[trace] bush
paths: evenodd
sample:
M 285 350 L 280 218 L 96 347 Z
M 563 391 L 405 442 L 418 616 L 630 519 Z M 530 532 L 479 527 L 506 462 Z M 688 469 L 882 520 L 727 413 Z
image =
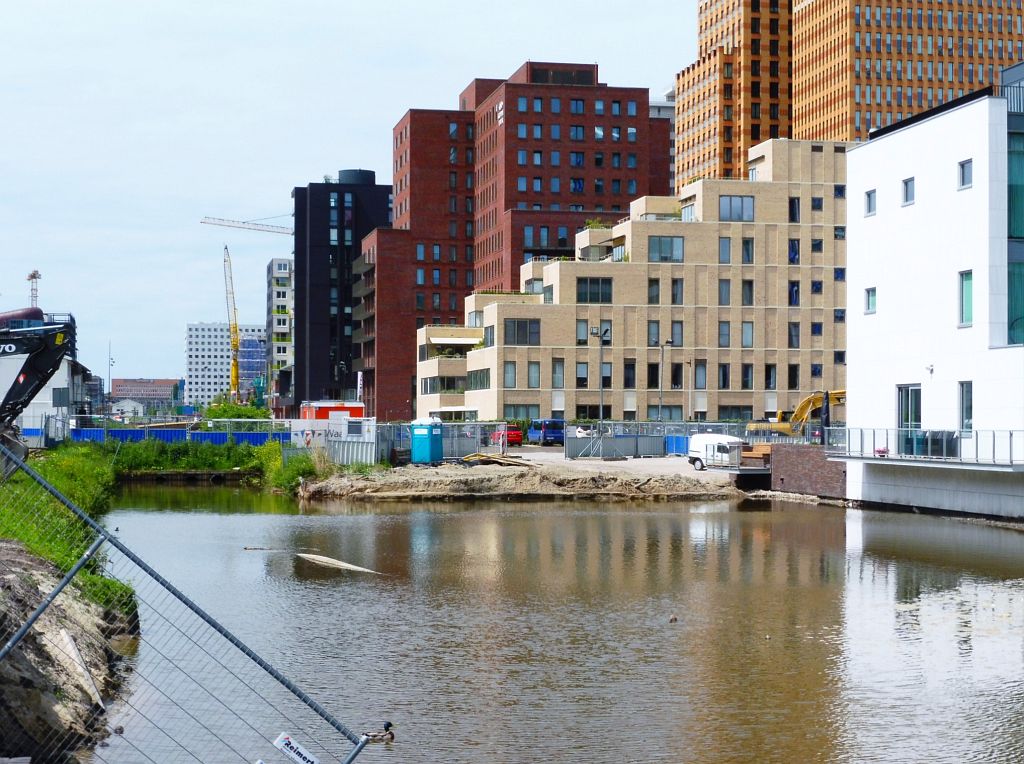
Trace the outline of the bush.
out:
M 274 487 L 294 493 L 302 479 L 316 476 L 317 472 L 311 457 L 305 454 L 301 454 L 293 457 L 271 476 L 271 483 Z

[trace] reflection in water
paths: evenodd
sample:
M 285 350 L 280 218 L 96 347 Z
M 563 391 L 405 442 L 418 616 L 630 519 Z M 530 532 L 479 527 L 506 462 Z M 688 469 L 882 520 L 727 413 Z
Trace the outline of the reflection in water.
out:
M 396 761 L 778 762 L 943 761 L 1021 757 L 1021 639 L 1024 536 L 940 519 L 779 504 L 770 512 L 740 512 L 728 503 L 627 507 L 569 504 L 349 505 L 303 508 L 225 489 L 186 492 L 177 505 L 190 515 L 164 513 L 143 490 L 128 494 L 106 522 L 120 526 L 122 538 L 237 633 L 356 727 L 377 726 L 385 717 L 399 724 L 399 743 L 374 755 Z M 314 552 L 378 571 L 383 575 L 336 571 L 297 561 L 295 552 Z

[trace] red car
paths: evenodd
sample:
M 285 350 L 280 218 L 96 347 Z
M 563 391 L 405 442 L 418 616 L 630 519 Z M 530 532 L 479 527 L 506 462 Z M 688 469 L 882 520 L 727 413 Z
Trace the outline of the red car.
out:
M 519 427 L 512 426 L 508 426 L 504 433 L 507 437 L 507 444 L 510 446 L 521 446 L 523 442 L 523 433 Z M 490 437 L 492 444 L 496 445 L 500 443 L 503 433 L 500 431 L 493 431 Z

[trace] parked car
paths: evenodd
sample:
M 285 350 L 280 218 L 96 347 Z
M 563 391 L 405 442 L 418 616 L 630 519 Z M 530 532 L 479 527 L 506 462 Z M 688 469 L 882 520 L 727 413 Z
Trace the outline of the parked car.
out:
M 509 446 L 521 446 L 523 443 L 523 434 L 521 429 L 517 426 L 513 426 L 509 425 L 504 432 Z M 500 443 L 503 434 L 499 429 L 491 433 L 490 438 L 491 444 L 496 445 Z
M 560 445 L 564 445 L 564 431 L 565 423 L 563 419 L 532 419 L 527 432 L 527 438 L 529 443 L 538 443 L 542 445 L 555 444 Z

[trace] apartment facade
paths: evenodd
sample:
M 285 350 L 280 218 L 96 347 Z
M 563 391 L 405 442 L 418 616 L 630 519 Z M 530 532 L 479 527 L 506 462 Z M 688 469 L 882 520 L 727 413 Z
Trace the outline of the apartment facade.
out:
M 577 236 L 574 261 L 529 262 L 521 267 L 519 295 L 476 293 L 467 299 L 464 327 L 426 327 L 419 332 L 418 415 L 487 419 L 546 417 L 588 419 L 754 419 L 791 411 L 810 392 L 845 388 L 845 215 L 845 144 L 775 140 L 762 144 L 749 152 L 748 175 L 756 180 L 703 180 L 684 188 L 681 197 L 646 197 L 631 204 L 629 219 L 609 228 L 590 228 Z
M 227 322 L 189 323 L 186 330 L 185 364 L 186 368 L 184 397 L 186 404 L 201 407 L 209 405 L 215 397 L 230 394 L 231 349 L 229 328 Z M 248 399 L 254 385 L 264 372 L 265 346 L 265 325 L 239 324 L 240 354 L 239 377 L 239 392 L 244 401 Z
M 849 336 L 848 429 L 831 450 L 847 462 L 848 496 L 855 500 L 1020 518 L 1024 483 L 1024 395 L 1024 175 L 1024 88 L 1016 84 L 1001 88 L 1002 97 L 979 92 L 882 130 L 850 152 L 850 256 L 859 266 L 851 271 Z M 1018 82 L 1024 75 L 1018 65 L 1009 74 Z
M 290 376 L 294 361 L 294 260 L 290 258 L 273 258 L 267 263 L 266 276 L 267 289 L 266 296 L 266 348 L 265 367 L 267 371 L 266 393 L 269 407 L 275 411 L 280 409 L 281 388 L 280 383 L 282 370 L 287 369 L 285 373 L 286 389 L 290 382 Z
M 363 398 L 368 414 L 385 421 L 411 420 L 415 395 L 415 333 L 423 325 L 456 323 L 461 320 L 464 298 L 474 287 L 474 190 L 475 154 L 473 112 L 450 110 L 409 110 L 393 129 L 394 177 L 394 228 L 378 228 L 362 240 L 360 256 L 353 265 L 354 334 L 355 352 L 354 369 L 363 376 Z
M 371 230 L 391 225 L 391 185 L 376 184 L 375 172 L 366 170 L 342 170 L 336 179 L 326 176 L 323 182 L 294 188 L 294 363 L 288 393 L 282 396 L 281 404 L 287 415 L 297 417 L 300 404 L 305 400 L 339 399 L 355 394 L 357 376 L 354 370 L 353 263 L 360 253 L 360 242 Z
M 476 136 L 475 208 L 476 284 L 481 289 L 517 289 L 519 265 L 534 258 L 572 255 L 572 239 L 558 235 L 559 229 L 573 233 L 589 219 L 617 220 L 633 199 L 667 188 L 670 141 L 668 120 L 650 117 L 648 89 L 600 84 L 597 64 L 526 62 L 505 81 L 476 80 L 460 95 L 460 103 L 474 111 Z
M 698 60 L 677 75 L 677 186 L 694 177 L 737 177 L 748 148 L 764 138 L 780 136 L 806 140 L 864 141 L 871 132 L 998 82 L 1000 69 L 1024 58 L 1024 10 L 1018 0 L 946 2 L 939 0 L 906 0 L 869 4 L 844 0 L 706 0 L 698 4 Z

